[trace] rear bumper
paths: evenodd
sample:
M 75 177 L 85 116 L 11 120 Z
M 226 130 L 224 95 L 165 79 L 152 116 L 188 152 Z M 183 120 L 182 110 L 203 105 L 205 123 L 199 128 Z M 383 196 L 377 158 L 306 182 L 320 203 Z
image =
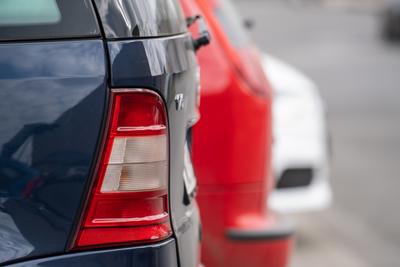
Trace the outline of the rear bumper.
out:
M 268 201 L 270 209 L 276 212 L 284 214 L 292 214 L 296 213 L 318 211 L 323 210 L 329 207 L 332 202 L 332 191 L 328 179 L 318 179 L 310 185 L 306 187 L 293 188 L 274 190 L 271 194 Z
M 143 246 L 115 249 L 104 250 L 66 254 L 59 256 L 50 257 L 23 262 L 8 266 L 88 266 L 113 266 L 117 267 L 122 266 L 130 267 L 134 266 L 147 267 L 174 267 L 178 266 L 175 239 L 170 239 L 161 243 Z
M 316 211 L 322 210 L 328 207 L 332 201 L 332 191 L 330 183 L 329 154 L 328 146 L 321 142 L 317 143 L 313 146 L 311 141 L 305 143 L 306 147 L 296 146 L 296 142 L 292 143 L 292 150 L 287 146 L 282 144 L 280 149 L 276 150 L 274 161 L 275 173 L 278 182 L 287 186 L 275 189 L 270 194 L 268 202 L 270 208 L 276 212 L 285 214 L 292 213 Z M 306 177 L 302 176 L 296 177 L 296 175 L 286 176 L 287 172 L 299 170 L 310 170 L 310 175 L 308 183 L 304 183 Z M 286 178 L 290 178 L 290 180 L 282 181 Z
M 229 255 L 225 259 L 228 264 L 224 266 L 241 266 L 246 265 L 255 267 L 262 266 L 287 267 L 289 264 L 291 252 L 292 251 L 294 227 L 290 222 L 284 220 L 275 217 L 272 223 L 263 228 L 249 225 L 246 229 L 236 228 L 230 228 L 226 233 L 226 250 Z
M 229 229 L 226 233 L 227 238 L 233 241 L 254 242 L 258 241 L 265 242 L 269 242 L 279 240 L 284 240 L 291 239 L 294 233 L 294 226 L 290 223 L 286 221 L 281 221 L 263 229 L 245 229 L 233 228 Z

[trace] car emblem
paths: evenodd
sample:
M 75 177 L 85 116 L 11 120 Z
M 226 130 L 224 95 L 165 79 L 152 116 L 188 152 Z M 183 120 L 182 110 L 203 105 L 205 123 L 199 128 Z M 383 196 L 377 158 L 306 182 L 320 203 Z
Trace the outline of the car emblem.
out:
M 177 94 L 175 97 L 175 102 L 176 110 L 179 111 L 183 109 L 184 107 L 184 95 L 182 94 Z

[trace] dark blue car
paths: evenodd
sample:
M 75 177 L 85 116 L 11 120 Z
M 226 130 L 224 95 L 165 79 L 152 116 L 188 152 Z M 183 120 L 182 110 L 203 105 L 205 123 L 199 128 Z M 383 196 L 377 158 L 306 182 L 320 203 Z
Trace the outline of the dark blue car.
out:
M 0 265 L 37 266 L 198 266 L 199 220 L 197 207 L 193 197 L 195 185 L 189 154 L 190 144 L 190 128 L 197 119 L 198 70 L 195 55 L 194 41 L 187 31 L 186 21 L 176 0 L 0 0 Z

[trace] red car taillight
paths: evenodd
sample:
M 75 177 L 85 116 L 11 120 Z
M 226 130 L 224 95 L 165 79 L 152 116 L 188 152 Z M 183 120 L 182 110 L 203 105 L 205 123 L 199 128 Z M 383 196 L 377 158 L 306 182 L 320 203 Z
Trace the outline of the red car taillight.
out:
M 101 160 L 80 228 L 75 240 L 74 248 L 80 248 L 90 246 L 99 246 L 141 242 L 152 242 L 164 239 L 171 235 L 168 206 L 168 130 L 166 110 L 163 102 L 160 96 L 152 91 L 141 89 L 120 89 L 112 91 L 112 103 L 106 142 L 102 153 Z

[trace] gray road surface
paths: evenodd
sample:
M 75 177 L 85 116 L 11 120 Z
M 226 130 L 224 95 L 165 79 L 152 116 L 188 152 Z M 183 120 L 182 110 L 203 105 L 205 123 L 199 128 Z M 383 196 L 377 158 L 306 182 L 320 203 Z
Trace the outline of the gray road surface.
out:
M 347 7 L 343 5 L 321 5 L 317 2 L 305 5 L 296 1 L 236 0 L 243 16 L 255 19 L 256 26 L 252 33 L 255 40 L 264 50 L 296 66 L 317 82 L 329 108 L 329 123 L 333 138 L 332 182 L 335 196 L 335 204 L 329 211 L 295 217 L 299 224 L 296 250 L 293 260 L 293 266 L 300 267 L 361 267 L 365 266 L 390 267 L 400 266 L 400 44 L 396 46 L 390 45 L 381 40 L 379 30 L 379 17 L 376 11 L 370 8 Z

